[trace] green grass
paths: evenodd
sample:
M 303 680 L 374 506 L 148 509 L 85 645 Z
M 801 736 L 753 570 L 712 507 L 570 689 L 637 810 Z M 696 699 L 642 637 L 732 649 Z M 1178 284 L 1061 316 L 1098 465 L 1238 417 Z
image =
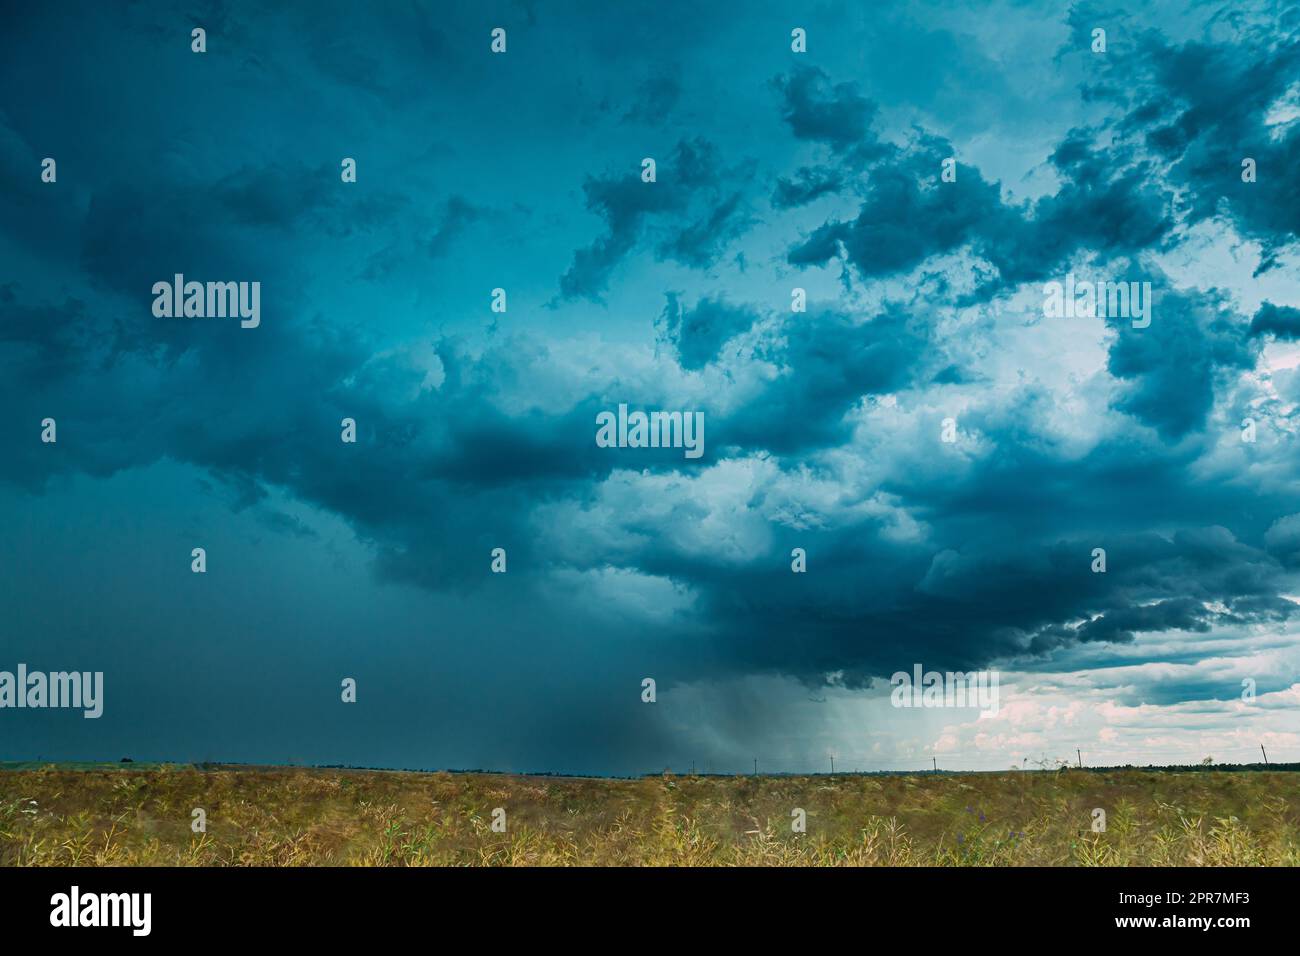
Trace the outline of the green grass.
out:
M 286 768 L 198 768 L 186 765 L 133 765 L 116 768 L 69 769 L 63 766 L 0 770 L 0 865 L 683 865 L 1038 865 L 1131 866 L 1300 865 L 1300 774 L 1280 772 L 1063 771 L 941 775 L 768 777 L 662 776 L 631 780 Z M 807 811 L 807 833 L 791 832 L 791 810 Z M 207 811 L 207 833 L 191 832 L 192 809 Z M 1107 811 L 1106 833 L 1091 832 L 1094 807 Z M 492 832 L 492 809 L 507 812 L 507 832 Z

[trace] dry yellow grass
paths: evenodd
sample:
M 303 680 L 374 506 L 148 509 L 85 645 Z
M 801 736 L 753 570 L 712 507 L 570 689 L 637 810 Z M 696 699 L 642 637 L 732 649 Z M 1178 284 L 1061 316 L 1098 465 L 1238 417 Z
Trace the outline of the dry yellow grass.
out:
M 1281 772 L 1060 771 L 956 775 L 765 777 L 666 776 L 627 780 L 321 769 L 150 767 L 0 770 L 0 865 L 362 865 L 678 865 L 1084 865 L 1295 865 L 1300 863 L 1300 774 Z M 792 833 L 791 810 L 807 811 L 807 833 Z M 192 809 L 206 810 L 207 833 L 191 832 Z M 1106 833 L 1090 831 L 1094 807 L 1107 811 Z M 492 810 L 506 808 L 507 832 L 492 832 Z

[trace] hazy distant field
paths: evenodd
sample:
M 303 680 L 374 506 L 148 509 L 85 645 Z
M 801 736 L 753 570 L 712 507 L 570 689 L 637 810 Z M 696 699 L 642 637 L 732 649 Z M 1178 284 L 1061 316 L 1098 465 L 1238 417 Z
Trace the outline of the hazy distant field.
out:
M 1300 862 L 1300 774 L 1281 772 L 1060 771 L 957 775 L 774 777 L 657 777 L 629 780 L 279 768 L 200 769 L 189 766 L 132 766 L 120 769 L 0 769 L 0 863 L 7 865 L 1222 865 L 1295 865 Z M 806 810 L 807 833 L 792 833 L 792 810 Z M 193 809 L 206 811 L 207 833 L 191 831 Z M 1106 810 L 1106 832 L 1092 833 L 1093 808 Z M 492 830 L 493 809 L 504 808 L 506 833 Z

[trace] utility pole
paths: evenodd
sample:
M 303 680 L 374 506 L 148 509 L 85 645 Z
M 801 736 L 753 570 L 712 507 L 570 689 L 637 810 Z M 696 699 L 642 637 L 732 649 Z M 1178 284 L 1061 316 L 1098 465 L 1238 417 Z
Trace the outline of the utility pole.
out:
M 938 773 L 937 772 L 937 758 L 936 758 L 932 756 L 932 760 L 934 772 Z
M 830 755 L 831 774 L 834 775 L 834 759 L 833 755 Z
M 1263 755 L 1266 766 L 1270 765 L 1269 764 L 1267 756 L 1266 751 L 1263 744 L 1261 742 L 1261 751 Z
M 754 775 L 757 776 L 757 759 L 755 756 L 754 761 Z
M 1082 767 L 1081 752 L 1077 747 L 1076 752 L 1078 759 L 1078 765 L 1081 770 Z

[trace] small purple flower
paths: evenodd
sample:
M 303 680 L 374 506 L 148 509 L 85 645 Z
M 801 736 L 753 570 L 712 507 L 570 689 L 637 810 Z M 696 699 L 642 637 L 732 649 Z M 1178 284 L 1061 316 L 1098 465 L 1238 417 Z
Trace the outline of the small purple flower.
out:
M 979 815 L 979 818 L 980 822 L 984 822 L 986 818 L 985 819 L 985 815 L 982 811 Z
M 957 837 L 957 842 L 960 843 L 964 843 L 964 834 L 958 834 Z

